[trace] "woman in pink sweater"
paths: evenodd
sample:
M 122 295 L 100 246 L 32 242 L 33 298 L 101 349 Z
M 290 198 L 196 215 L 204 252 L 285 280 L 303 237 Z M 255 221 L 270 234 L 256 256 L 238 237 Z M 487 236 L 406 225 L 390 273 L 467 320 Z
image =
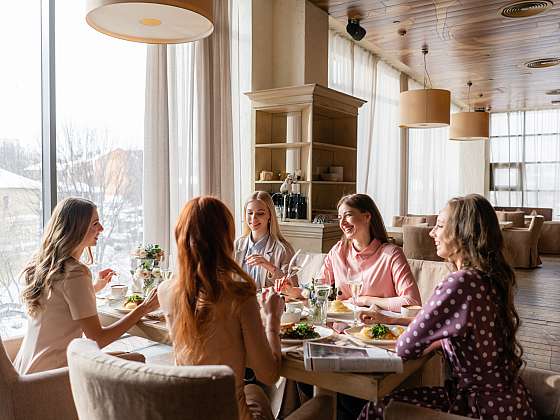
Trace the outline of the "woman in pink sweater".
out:
M 372 198 L 364 194 L 353 194 L 342 197 L 337 205 L 339 218 L 339 224 L 344 236 L 330 251 L 325 259 L 323 267 L 323 275 L 334 280 L 339 289 L 339 299 L 350 299 L 351 293 L 348 279 L 358 277 L 363 280 L 363 285 L 359 294 L 358 305 L 363 306 L 375 306 L 388 310 L 399 312 L 402 305 L 419 305 L 421 301 L 419 291 L 405 256 L 401 248 L 388 242 L 387 235 L 382 218 Z

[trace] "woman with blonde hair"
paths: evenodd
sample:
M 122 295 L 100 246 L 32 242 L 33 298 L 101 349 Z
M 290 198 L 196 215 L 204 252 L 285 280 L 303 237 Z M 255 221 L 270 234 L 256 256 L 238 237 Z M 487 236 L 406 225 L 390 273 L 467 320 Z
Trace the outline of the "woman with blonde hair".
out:
M 385 406 L 392 400 L 399 401 L 473 418 L 492 419 L 518 418 L 531 419 L 536 417 L 531 395 L 520 377 L 522 365 L 522 349 L 516 338 L 520 320 L 514 305 L 515 274 L 503 256 L 503 240 L 497 217 L 491 204 L 482 196 L 474 194 L 450 200 L 445 208 L 439 214 L 436 225 L 431 232 L 439 256 L 453 263 L 458 268 L 438 285 L 430 299 L 398 340 L 396 353 L 405 360 L 419 358 L 440 347 L 451 371 L 450 378 L 443 387 L 436 387 L 401 390 L 388 395 L 379 403 L 369 403 L 362 412 L 360 419 L 382 419 Z
M 258 290 L 274 285 L 275 280 L 282 278 L 286 275 L 289 262 L 294 253 L 293 248 L 281 234 L 273 203 L 269 194 L 264 191 L 255 191 L 246 201 L 244 207 L 243 235 L 235 241 L 234 247 L 235 251 L 235 260 L 254 280 Z M 291 282 L 296 283 L 295 279 Z
M 22 299 L 30 318 L 26 335 L 14 362 L 16 369 L 21 375 L 67 366 L 66 349 L 71 340 L 83 336 L 95 340 L 100 347 L 104 347 L 118 338 L 149 312 L 157 308 L 157 297 L 154 293 L 135 309 L 122 319 L 107 327 L 102 327 L 97 313 L 95 292 L 104 287 L 110 280 L 114 272 L 109 269 L 100 272 L 100 277 L 94 285 L 92 281 L 92 275 L 87 266 L 79 261 L 85 250 L 91 264 L 92 258 L 90 247 L 95 246 L 103 229 L 94 203 L 86 199 L 70 197 L 63 200 L 56 206 L 46 227 L 39 250 L 22 272 L 25 285 L 22 294 Z
M 256 385 L 244 385 L 243 378 L 245 366 L 253 369 L 258 379 L 268 385 L 278 380 L 281 360 L 279 331 L 283 302 L 280 296 L 266 288 L 261 297 L 261 316 L 254 282 L 232 258 L 235 231 L 233 217 L 225 205 L 216 198 L 206 196 L 192 199 L 182 209 L 175 230 L 178 254 L 176 277 L 164 282 L 158 288 L 159 300 L 167 321 L 178 365 L 229 365 L 236 375 L 236 389 L 240 419 L 263 418 L 271 419 L 272 415 L 269 404 L 262 390 Z

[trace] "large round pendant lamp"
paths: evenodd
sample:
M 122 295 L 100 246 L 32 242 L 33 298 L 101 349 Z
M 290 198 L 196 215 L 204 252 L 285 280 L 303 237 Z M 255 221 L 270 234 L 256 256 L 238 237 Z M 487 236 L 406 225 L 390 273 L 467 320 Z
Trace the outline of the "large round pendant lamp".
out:
M 465 141 L 487 139 L 489 138 L 489 114 L 486 112 L 459 112 L 451 115 L 450 138 L 452 140 L 458 140 Z
M 87 0 L 86 13 L 86 20 L 89 25 L 98 31 L 110 36 L 130 41 L 154 44 L 174 44 L 195 41 L 209 36 L 214 30 L 212 0 L 192 0 L 188 1 L 172 0 L 155 1 L 151 0 L 138 0 L 134 1 L 120 0 Z
M 450 106 L 451 100 L 449 91 L 440 89 L 420 89 L 416 90 L 406 91 L 400 93 L 400 126 L 412 128 L 431 128 L 448 126 L 450 122 Z
M 489 114 L 486 112 L 471 112 L 470 93 L 472 82 L 468 80 L 467 84 L 468 88 L 467 101 L 469 109 L 469 112 L 462 112 L 451 114 L 450 140 L 471 141 L 485 139 L 489 139 Z
M 449 90 L 426 88 L 426 80 L 430 81 L 426 63 L 426 56 L 428 53 L 428 47 L 423 45 L 422 52 L 424 59 L 424 89 L 413 90 L 401 92 L 400 97 L 400 127 L 419 128 L 431 128 L 448 126 L 450 122 L 450 116 L 451 96 Z

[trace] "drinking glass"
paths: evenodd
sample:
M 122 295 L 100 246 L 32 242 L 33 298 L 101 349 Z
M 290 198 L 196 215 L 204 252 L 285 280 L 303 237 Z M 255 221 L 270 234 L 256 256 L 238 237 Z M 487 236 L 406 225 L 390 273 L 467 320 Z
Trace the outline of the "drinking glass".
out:
M 311 255 L 307 252 L 300 249 L 298 249 L 292 258 L 289 263 L 287 272 L 289 277 L 296 275 L 302 271 L 311 259 Z M 311 282 L 311 277 L 304 275 L 298 275 L 298 281 L 300 286 L 305 286 Z
M 319 325 L 326 326 L 329 301 L 328 300 L 331 290 L 331 285 L 329 280 L 327 276 L 322 275 L 322 273 L 317 273 L 313 278 L 313 285 L 316 302 L 315 306 L 316 314 L 315 318 Z
M 352 296 L 353 311 L 353 315 L 354 319 L 353 325 L 356 326 L 358 325 L 358 298 L 362 289 L 363 285 L 363 273 L 361 270 L 356 272 L 349 268 L 348 268 L 346 281 L 350 288 Z

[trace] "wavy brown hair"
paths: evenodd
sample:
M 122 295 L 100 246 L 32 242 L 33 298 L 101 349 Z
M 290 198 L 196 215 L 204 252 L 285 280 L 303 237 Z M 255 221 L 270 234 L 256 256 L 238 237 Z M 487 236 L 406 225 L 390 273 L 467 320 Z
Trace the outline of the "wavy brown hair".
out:
M 453 255 L 459 255 L 463 260 L 463 268 L 471 267 L 485 273 L 484 277 L 497 292 L 499 313 L 496 319 L 497 330 L 501 332 L 504 342 L 502 356 L 515 378 L 523 364 L 522 359 L 523 350 L 516 338 L 516 333 L 519 327 L 520 319 L 514 304 L 514 295 L 516 287 L 515 275 L 511 267 L 507 262 L 503 253 L 503 238 L 497 217 L 494 208 L 483 196 L 476 194 L 471 194 L 464 197 L 453 198 L 448 203 L 448 218 L 443 232 L 445 240 L 451 245 Z
M 233 259 L 233 245 L 235 233 L 233 216 L 226 206 L 217 198 L 206 196 L 193 198 L 183 207 L 175 228 L 178 256 L 177 260 L 178 270 L 173 287 L 172 313 L 173 323 L 171 330 L 176 359 L 179 364 L 188 363 L 197 363 L 200 359 L 209 336 L 209 329 L 213 316 L 214 305 L 225 297 L 241 301 L 256 294 L 255 283 Z
M 270 216 L 270 222 L 268 228 L 268 232 L 273 239 L 279 241 L 292 253 L 294 252 L 293 248 L 289 242 L 284 237 L 281 233 L 275 211 L 274 204 L 271 197 L 267 191 L 256 191 L 248 197 L 245 202 L 243 212 L 243 236 L 249 235 L 251 231 L 247 221 L 246 213 L 248 204 L 252 201 L 257 200 L 261 201 L 265 204 Z
M 24 286 L 22 293 L 22 301 L 26 306 L 28 314 L 34 319 L 42 309 L 41 298 L 50 294 L 58 275 L 65 272 L 66 263 L 71 259 L 71 255 L 82 242 L 89 228 L 94 210 L 96 206 L 92 201 L 82 198 L 70 197 L 58 202 L 44 231 L 40 248 L 22 271 Z M 89 264 L 93 260 L 91 250 L 88 246 L 87 251 Z
M 374 201 L 369 195 L 363 194 L 351 194 L 342 197 L 337 204 L 337 209 L 339 209 L 341 205 L 345 204 L 364 213 L 369 213 L 371 217 L 369 225 L 370 235 L 372 239 L 376 239 L 383 243 L 387 243 L 388 241 L 386 229 L 381 215 Z

